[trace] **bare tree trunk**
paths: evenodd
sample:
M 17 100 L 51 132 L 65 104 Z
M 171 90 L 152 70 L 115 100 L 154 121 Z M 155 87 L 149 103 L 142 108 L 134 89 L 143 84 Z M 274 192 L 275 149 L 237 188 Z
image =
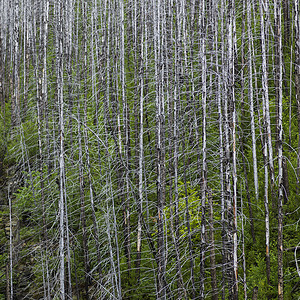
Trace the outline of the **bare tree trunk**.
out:
M 290 0 L 283 0 L 283 7 L 284 25 L 284 47 L 287 48 L 289 47 L 290 43 L 291 30 L 290 19 L 291 21 L 290 14 Z
M 81 214 L 82 236 L 83 250 L 84 254 L 85 284 L 85 296 L 87 300 L 89 299 L 89 288 L 90 280 L 89 275 L 90 269 L 89 254 L 87 240 L 86 215 L 85 193 L 86 181 L 84 177 L 83 168 L 84 168 L 82 148 L 81 125 L 81 101 L 82 100 L 78 99 L 78 134 L 79 161 L 79 182 L 80 192 Z M 83 41 L 84 61 L 83 66 L 84 70 L 83 74 L 84 78 L 84 111 L 86 110 L 87 92 L 87 57 L 87 26 L 86 22 L 87 14 L 87 2 L 82 2 L 83 22 Z M 85 125 L 87 120 L 84 120 Z
M 207 189 L 207 134 L 207 110 L 207 101 L 206 78 L 207 74 L 206 47 L 206 32 L 207 30 L 205 22 L 205 1 L 201 1 L 200 6 L 200 14 L 201 12 L 200 21 L 200 56 L 201 64 L 202 94 L 202 180 L 201 211 L 201 236 L 200 269 L 200 299 L 204 299 L 205 289 L 204 283 L 205 279 L 205 250 L 206 246 L 205 235 L 205 218 L 206 220 L 205 212 Z
M 131 156 L 130 137 L 130 112 L 128 100 L 126 96 L 126 89 L 125 66 L 125 24 L 124 9 L 124 5 L 123 1 L 120 1 L 120 23 L 121 27 L 120 30 L 121 50 L 120 54 L 121 58 L 121 90 L 123 107 L 124 123 L 125 143 L 124 147 L 125 165 L 125 178 L 123 190 L 126 184 L 126 196 L 124 190 L 124 201 L 123 205 L 124 223 L 124 231 L 125 253 L 127 261 L 128 269 L 128 273 L 130 277 L 131 261 L 131 247 L 130 245 L 131 241 L 130 237 L 131 235 L 130 212 L 130 205 L 129 184 L 130 160 Z M 140 254 L 140 246 L 138 251 L 137 266 L 137 272 L 139 272 Z M 138 233 L 138 239 L 137 244 L 140 244 L 141 240 L 141 234 Z
M 266 258 L 266 267 L 267 283 L 270 284 L 270 235 L 269 206 L 269 186 L 268 188 L 269 182 L 268 168 L 267 161 L 267 142 L 265 137 L 264 140 L 264 146 L 263 150 L 264 164 L 264 176 L 265 180 L 264 187 L 264 196 L 265 216 L 265 230 Z
M 283 161 L 283 179 L 283 190 L 284 204 L 286 204 L 288 203 L 288 199 L 290 194 L 289 186 L 289 182 L 288 169 L 287 160 L 284 156 Z
M 242 223 L 241 228 L 242 234 L 241 232 L 242 238 L 242 250 L 243 268 L 243 281 L 244 295 L 244 299 L 246 300 L 248 299 L 247 290 L 247 277 L 246 273 L 247 271 L 246 262 L 245 245 L 245 241 L 244 226 L 243 201 L 243 199 L 241 199 L 241 214 L 242 218 L 241 223 Z
M 277 38 L 277 46 L 278 72 L 278 119 L 277 123 L 278 141 L 278 185 L 279 189 L 278 194 L 278 300 L 284 300 L 283 281 L 284 277 L 283 270 L 283 193 L 284 189 L 283 182 L 283 90 L 282 86 L 283 80 L 283 53 L 282 49 L 281 24 L 281 1 L 278 0 L 274 2 L 275 10 L 275 14 L 277 21 L 277 31 L 275 35 Z
M 252 49 L 253 39 L 251 21 L 251 5 L 249 1 L 247 1 L 247 14 L 248 36 L 248 45 L 249 57 L 248 61 L 249 79 L 249 86 L 248 91 L 249 89 L 248 95 L 250 102 L 251 125 L 252 148 L 253 160 L 253 167 L 254 179 L 255 191 L 256 199 L 258 199 L 258 191 L 259 187 L 258 180 L 257 159 L 256 154 L 256 145 L 255 122 L 254 108 L 253 89 L 253 82 L 252 77 L 253 79 L 252 64 Z M 254 227 L 253 222 L 252 212 L 250 212 L 251 208 L 251 204 L 249 201 L 249 208 L 252 232 Z M 254 233 L 252 233 L 253 237 L 253 241 L 255 241 Z
M 92 164 L 90 156 L 89 146 L 89 142 L 87 128 L 87 94 L 85 98 L 84 111 L 84 136 L 86 157 L 88 170 L 89 191 L 90 197 L 92 218 L 93 222 L 93 231 L 95 239 L 96 247 L 97 265 L 96 269 L 98 273 L 99 280 L 97 283 L 98 288 L 100 291 L 100 298 L 102 295 L 103 290 L 102 287 L 102 281 L 103 277 L 102 270 L 102 258 L 100 244 L 100 240 L 99 228 L 96 216 L 95 199 L 94 195 L 95 191 L 92 181 Z M 96 49 L 96 55 L 98 55 L 98 34 L 97 30 L 98 14 L 98 10 L 97 3 L 98 2 L 94 1 L 93 8 L 93 12 L 91 16 L 92 35 L 91 44 L 91 48 L 94 49 L 94 44 Z M 96 120 L 97 134 L 99 137 L 99 128 L 98 111 L 99 99 L 98 92 L 96 86 L 96 80 L 97 78 L 95 70 L 95 63 L 94 50 L 91 54 L 92 66 L 92 89 L 96 102 L 96 111 L 95 116 Z M 97 139 L 98 151 L 98 163 L 101 169 L 100 143 Z M 97 60 L 98 64 L 100 62 Z
M 226 71 L 227 83 L 227 99 L 225 99 L 225 105 L 224 109 L 225 113 L 226 152 L 226 174 L 228 218 L 230 228 L 228 232 L 229 234 L 229 251 L 230 271 L 229 275 L 231 280 L 230 279 L 229 294 L 231 299 L 238 299 L 238 276 L 237 237 L 237 184 L 236 139 L 236 115 L 235 92 L 234 83 L 235 85 L 235 73 L 234 66 L 235 54 L 234 52 L 236 47 L 235 40 L 235 12 L 234 10 L 235 4 L 234 0 L 229 3 L 228 8 L 227 30 L 228 34 L 227 72 Z M 231 168 L 230 163 L 231 158 L 230 151 L 230 146 L 231 142 L 230 137 L 230 130 L 232 133 L 232 191 L 229 177 Z
M 20 19 L 19 13 L 20 15 L 19 6 L 19 1 L 15 0 L 13 3 L 14 26 L 13 33 L 13 69 L 13 86 L 12 105 L 12 109 L 11 118 L 12 126 L 16 126 L 20 125 L 20 84 L 19 67 L 20 63 L 19 62 L 20 58 L 19 31 L 19 17 Z
M 225 214 L 224 181 L 224 163 L 223 165 L 224 158 L 224 154 L 223 131 L 223 115 L 222 111 L 221 90 L 221 75 L 219 72 L 218 61 L 217 57 L 216 67 L 217 66 L 218 81 L 217 102 L 218 107 L 219 137 L 219 152 L 220 168 L 219 172 L 220 182 L 220 191 L 221 221 L 222 251 L 222 300 L 225 300 L 225 290 L 226 272 L 225 268 L 226 264 L 226 254 L 225 231 L 226 226 L 225 221 Z
M 236 127 L 237 117 L 236 108 L 235 87 L 234 89 L 235 83 L 234 60 L 236 45 L 236 38 L 235 34 L 236 30 L 235 26 L 235 10 L 234 12 L 235 5 L 235 1 L 233 0 L 232 7 L 232 20 L 230 20 L 229 33 L 230 34 L 229 41 L 232 45 L 229 44 L 229 72 L 232 76 L 233 81 L 229 83 L 230 93 L 232 96 L 232 103 L 233 107 L 232 116 L 232 135 L 233 141 L 232 156 L 233 164 L 232 168 L 233 186 L 233 261 L 234 283 L 234 299 L 238 300 L 238 254 L 237 219 L 237 157 L 237 148 Z
M 162 91 L 162 80 L 161 65 L 163 62 L 161 52 L 161 37 L 160 33 L 161 27 L 161 1 L 157 2 L 153 1 L 153 18 L 154 40 L 155 71 L 156 99 L 155 101 L 156 105 L 156 150 L 157 188 L 157 211 L 158 215 L 157 224 L 157 265 L 157 299 L 166 299 L 167 296 L 166 291 L 167 285 L 165 276 L 166 272 L 165 259 L 164 232 L 164 215 L 165 193 L 165 164 L 164 131 L 164 101 Z
M 27 112 L 28 106 L 29 77 L 29 71 L 30 73 L 29 66 L 30 62 L 29 55 L 29 47 L 28 32 L 29 28 L 28 5 L 27 0 L 25 0 L 23 4 L 23 70 L 24 68 L 23 75 L 23 93 L 24 91 L 22 110 L 22 120 L 25 120 Z M 44 6 L 45 8 L 45 4 L 43 4 Z
M 8 299 L 12 300 L 14 299 L 14 295 L 13 276 L 13 238 L 12 211 L 12 202 L 10 193 L 11 193 L 10 189 L 11 183 L 8 183 L 8 191 L 9 211 L 9 272 L 7 272 L 9 275 L 9 283 L 7 286 L 7 296 L 9 297 Z M 8 285 L 11 288 L 9 289 L 8 290 Z
M 268 4 L 265 3 L 264 0 L 259 0 L 260 21 L 261 33 L 261 39 L 262 61 L 262 77 L 263 97 L 265 105 L 265 126 L 267 135 L 268 153 L 268 162 L 270 170 L 271 188 L 273 199 L 274 197 L 274 187 L 275 177 L 274 173 L 273 152 L 272 140 L 271 129 L 270 113 L 269 94 L 268 79 L 267 60 L 267 56 L 266 33 L 266 24 L 269 24 L 265 21 L 265 17 L 268 21 L 269 19 Z M 263 6 L 265 7 L 266 17 L 264 13 Z
M 56 29 L 56 50 L 57 48 L 56 57 L 57 88 L 57 92 L 59 111 L 59 136 L 60 140 L 59 157 L 59 171 L 60 169 L 59 177 L 60 189 L 59 196 L 60 194 L 59 203 L 60 240 L 59 244 L 60 262 L 60 269 L 59 273 L 60 281 L 60 296 L 62 300 L 66 299 L 65 298 L 65 193 L 65 175 L 64 138 L 65 134 L 64 127 L 65 123 L 64 118 L 64 113 L 63 76 L 63 18 L 61 15 L 63 3 L 59 0 L 55 5 L 55 11 L 57 20 Z
M 142 227 L 142 223 L 141 216 L 143 205 L 143 171 L 144 149 L 144 145 L 143 141 L 144 133 L 144 123 L 143 125 L 144 119 L 144 76 L 143 72 L 144 68 L 141 64 L 140 71 L 140 83 L 139 81 L 140 89 L 140 113 L 139 117 L 140 121 L 139 144 L 139 164 L 138 168 L 139 178 L 138 182 L 139 192 L 139 211 L 138 222 L 137 245 L 137 260 L 138 282 L 139 278 L 141 255 L 141 249 Z M 144 31 L 142 28 L 141 45 L 141 61 L 144 62 L 144 46 L 143 42 L 144 36 Z M 142 17 L 144 20 L 144 12 L 145 14 L 144 7 L 142 9 Z M 144 1 L 143 4 L 144 6 Z
M 261 28 L 261 36 L 262 58 L 262 74 L 263 96 L 263 109 L 264 129 L 266 136 L 264 139 L 263 153 L 265 166 L 265 202 L 264 200 L 265 208 L 265 215 L 266 237 L 266 265 L 267 283 L 270 284 L 270 240 L 269 217 L 269 203 L 268 199 L 269 195 L 268 188 L 269 181 L 268 176 L 268 170 L 267 163 L 270 167 L 271 177 L 271 189 L 273 189 L 274 178 L 273 155 L 271 135 L 270 119 L 269 108 L 269 94 L 268 89 L 267 68 L 265 32 L 265 23 L 263 9 L 263 0 L 259 0 L 259 5 Z
M 218 292 L 217 279 L 216 264 L 215 251 L 214 230 L 213 200 L 212 193 L 211 189 L 208 189 L 208 194 L 209 214 L 209 229 L 210 249 L 210 255 L 211 271 L 211 275 L 212 295 L 212 300 L 218 300 Z
M 295 0 L 294 2 L 294 6 L 295 14 L 294 12 L 295 20 L 295 73 L 295 80 L 296 94 L 297 110 L 298 132 L 298 139 L 297 160 L 297 184 L 298 182 L 297 190 L 299 193 L 300 185 L 300 19 L 299 15 L 300 13 L 300 9 L 299 0 Z
M 178 180 L 179 182 L 178 173 L 179 149 L 179 126 L 178 122 L 179 108 L 180 91 L 179 84 L 179 63 L 177 39 L 175 39 L 173 43 L 175 43 L 174 48 L 174 58 L 175 62 L 174 69 L 174 81 L 173 94 L 170 95 L 168 100 L 169 108 L 169 119 L 168 123 L 169 125 L 169 151 L 173 161 L 171 174 L 171 178 L 174 178 L 174 189 L 172 189 L 172 180 L 170 183 L 170 199 L 171 203 L 174 203 L 174 209 L 172 218 L 174 218 L 174 227 L 172 223 L 171 229 L 175 232 L 172 235 L 174 242 L 176 257 L 177 284 L 178 290 L 178 298 L 184 297 L 186 300 L 187 294 L 184 284 L 182 274 L 182 268 L 180 248 L 179 249 L 180 241 L 180 234 L 179 207 L 179 191 Z M 173 16 L 173 3 L 170 3 L 169 13 L 171 19 Z M 172 25 L 170 35 L 173 36 L 173 31 L 177 32 L 177 28 L 173 29 Z M 169 64 L 167 64 L 167 75 L 171 72 Z M 178 3 L 176 1 L 176 13 Z
M 178 0 L 176 3 L 176 16 L 175 39 L 175 80 L 176 98 L 174 102 L 174 124 L 176 127 L 174 130 L 176 153 L 176 171 L 178 171 L 179 153 L 179 146 L 181 141 L 182 149 L 183 167 L 183 179 L 185 199 L 185 210 L 188 248 L 189 258 L 191 289 L 190 297 L 194 299 L 196 294 L 194 270 L 194 258 L 190 217 L 189 205 L 187 187 L 187 166 L 189 158 L 186 160 L 186 148 L 185 137 L 181 134 L 183 127 L 179 126 L 183 123 L 179 122 L 180 118 L 184 118 L 184 111 L 182 103 L 183 101 L 181 94 L 184 87 L 183 78 L 188 78 L 187 67 L 187 53 L 186 46 L 187 42 L 186 23 L 186 2 L 182 0 Z M 178 180 L 178 172 L 175 176 L 175 180 Z M 178 140 L 179 136 L 180 137 L 180 141 Z M 180 207 L 176 207 L 177 210 Z M 187 83 L 186 84 L 186 90 L 187 88 Z

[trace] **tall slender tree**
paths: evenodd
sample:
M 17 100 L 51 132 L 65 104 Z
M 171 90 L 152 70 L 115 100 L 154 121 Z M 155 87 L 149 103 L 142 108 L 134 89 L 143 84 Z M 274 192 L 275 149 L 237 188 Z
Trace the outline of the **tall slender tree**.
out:
M 66 193 L 65 190 L 66 186 L 65 183 L 65 152 L 64 139 L 65 131 L 64 108 L 64 96 L 63 89 L 64 85 L 63 74 L 63 66 L 64 68 L 63 59 L 63 19 L 61 14 L 63 9 L 63 5 L 61 1 L 55 2 L 55 10 L 57 21 L 55 30 L 56 40 L 56 62 L 57 84 L 57 95 L 59 110 L 59 136 L 60 140 L 59 157 L 59 188 L 60 186 L 59 195 L 59 211 L 60 233 L 59 249 L 60 259 L 60 269 L 59 273 L 60 283 L 60 296 L 62 300 L 66 299 L 65 298 L 65 197 Z

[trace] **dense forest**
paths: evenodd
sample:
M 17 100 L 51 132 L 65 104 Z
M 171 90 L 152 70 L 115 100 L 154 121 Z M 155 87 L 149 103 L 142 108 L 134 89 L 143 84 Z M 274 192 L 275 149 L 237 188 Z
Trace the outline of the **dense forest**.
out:
M 300 298 L 300 4 L 298 0 L 0 0 L 0 205 L 0 299 L 213 299 L 296 299 Z

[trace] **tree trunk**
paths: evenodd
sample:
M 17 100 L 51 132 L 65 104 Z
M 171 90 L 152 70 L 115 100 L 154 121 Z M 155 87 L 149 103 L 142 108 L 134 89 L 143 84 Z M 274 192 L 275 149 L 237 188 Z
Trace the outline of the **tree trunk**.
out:
M 57 19 L 56 32 L 56 41 L 57 51 L 56 55 L 57 89 L 57 93 L 59 112 L 59 136 L 60 140 L 59 157 L 59 180 L 60 186 L 59 211 L 60 233 L 59 251 L 60 255 L 60 296 L 62 300 L 66 299 L 65 298 L 65 193 L 65 174 L 64 141 L 65 132 L 64 127 L 65 123 L 64 118 L 64 113 L 63 78 L 63 19 L 61 15 L 62 5 L 61 1 L 58 1 L 55 5 L 55 10 Z
M 252 300 L 257 300 L 258 298 L 258 288 L 256 285 L 253 289 L 253 291 Z
M 266 246 L 266 265 L 267 283 L 270 284 L 270 247 L 269 210 L 269 202 L 268 198 L 269 191 L 268 187 L 269 181 L 268 169 L 267 164 L 270 166 L 271 178 L 271 189 L 273 189 L 274 177 L 272 142 L 271 137 L 270 117 L 269 112 L 269 100 L 267 76 L 267 66 L 266 53 L 265 30 L 265 25 L 263 9 L 263 0 L 260 0 L 259 3 L 260 16 L 261 28 L 261 36 L 262 58 L 262 74 L 263 96 L 263 114 L 264 130 L 267 136 L 264 138 L 263 153 L 264 161 L 265 165 L 264 169 L 265 173 L 265 202 L 264 200 L 265 208 Z M 268 154 L 268 149 L 269 151 L 269 157 Z
M 12 204 L 11 197 L 10 192 L 11 194 L 10 187 L 11 183 L 9 181 L 8 186 L 8 192 L 9 212 L 9 271 L 6 273 L 9 274 L 9 284 L 7 284 L 7 296 L 9 297 L 8 299 L 12 300 L 14 299 L 14 295 L 13 276 L 13 250 L 14 252 L 13 245 L 13 233 L 12 216 L 13 218 L 12 211 Z
M 215 249 L 214 232 L 213 203 L 212 190 L 208 188 L 208 194 L 209 214 L 209 228 L 210 250 L 211 275 L 212 295 L 212 300 L 218 300 L 218 296 L 217 275 L 216 268 Z
M 296 96 L 297 110 L 298 132 L 298 140 L 297 161 L 297 184 L 298 182 L 297 190 L 299 193 L 300 185 L 300 180 L 299 182 L 300 174 L 300 19 L 299 15 L 300 13 L 300 9 L 299 0 L 295 0 L 294 2 L 295 18 L 295 80 Z
M 267 58 L 266 34 L 266 26 L 267 22 L 264 21 L 266 17 L 269 21 L 268 8 L 266 8 L 267 16 L 265 17 L 263 10 L 263 6 L 268 7 L 264 0 L 259 0 L 260 21 L 261 35 L 261 39 L 262 61 L 262 78 L 263 98 L 265 109 L 265 127 L 267 136 L 268 154 L 268 164 L 270 169 L 271 189 L 273 201 L 273 205 L 275 200 L 274 189 L 275 176 L 274 172 L 273 153 L 272 139 L 271 128 L 270 114 L 269 93 L 268 81 Z
M 252 49 L 253 39 L 251 21 L 251 3 L 247 0 L 247 14 L 248 36 L 248 47 L 249 55 L 248 64 L 249 78 L 249 82 L 248 96 L 250 103 L 251 125 L 252 148 L 253 160 L 253 168 L 254 178 L 255 192 L 256 198 L 257 200 L 259 195 L 258 192 L 259 188 L 258 179 L 257 160 L 256 153 L 256 144 L 255 121 L 254 107 L 253 90 L 253 82 L 252 77 L 253 79 L 252 64 Z M 252 214 L 251 210 L 252 210 L 250 201 L 248 202 L 249 206 L 249 212 L 251 224 L 251 228 L 253 240 L 255 243 L 254 231 L 254 227 Z
M 201 190 L 202 188 L 201 203 L 201 232 L 200 271 L 200 299 L 204 299 L 205 289 L 205 249 L 206 251 L 205 230 L 206 221 L 205 211 L 207 191 L 207 142 L 206 138 L 207 130 L 207 101 L 206 78 L 207 74 L 206 47 L 206 30 L 207 30 L 205 22 L 205 1 L 200 1 L 200 13 L 201 11 L 200 20 L 200 52 L 201 68 L 202 90 L 202 183 Z
M 288 49 L 288 48 L 290 44 L 291 27 L 290 22 L 290 0 L 283 0 L 282 6 L 283 6 L 284 27 L 284 48 Z
M 161 66 L 162 62 L 161 47 L 161 38 L 160 34 L 161 26 L 161 1 L 157 2 L 153 1 L 153 18 L 154 40 L 155 71 L 156 99 L 155 101 L 156 105 L 156 159 L 157 181 L 157 216 L 158 214 L 157 223 L 157 276 L 157 298 L 163 300 L 167 298 L 166 290 L 167 286 L 165 277 L 166 273 L 165 258 L 164 235 L 164 215 L 165 193 L 165 159 L 164 136 L 164 101 L 162 93 L 162 81 Z
M 283 180 L 283 90 L 282 86 L 283 80 L 283 53 L 282 49 L 281 24 L 281 1 L 277 0 L 274 4 L 275 4 L 275 15 L 277 19 L 278 24 L 277 29 L 278 30 L 275 35 L 277 38 L 277 45 L 278 67 L 278 119 L 277 123 L 278 141 L 278 185 L 279 189 L 278 194 L 278 300 L 284 300 L 283 282 L 284 278 L 283 269 L 283 195 L 284 191 Z

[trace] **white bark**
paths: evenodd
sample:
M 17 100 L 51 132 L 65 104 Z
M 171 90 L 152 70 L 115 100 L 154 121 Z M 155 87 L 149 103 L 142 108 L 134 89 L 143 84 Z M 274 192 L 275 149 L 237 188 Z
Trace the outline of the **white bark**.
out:
M 60 296 L 62 300 L 66 299 L 65 298 L 65 242 L 65 220 L 64 222 L 65 214 L 65 169 L 64 146 L 64 137 L 65 133 L 64 128 L 64 106 L 63 83 L 63 28 L 61 12 L 62 10 L 62 4 L 59 0 L 55 6 L 55 11 L 57 20 L 56 37 L 56 51 L 57 85 L 57 92 L 59 111 L 59 136 L 60 140 L 59 157 L 59 177 L 60 187 L 59 196 L 60 194 L 59 203 L 59 217 L 60 239 L 59 244 L 60 266 L 59 276 L 60 280 Z
M 256 199 L 258 200 L 258 196 L 259 196 L 258 192 L 259 188 L 258 177 L 257 163 L 256 146 L 255 122 L 254 104 L 253 93 L 253 86 L 252 55 L 252 47 L 253 39 L 251 21 L 251 5 L 250 1 L 247 1 L 247 13 L 248 35 L 248 52 L 249 57 L 248 61 L 249 79 L 249 91 L 248 95 L 250 103 L 251 126 L 252 147 L 253 169 L 254 180 L 255 192 Z
M 205 229 L 206 224 L 205 217 L 206 219 L 205 212 L 207 188 L 207 106 L 207 84 L 206 80 L 207 74 L 206 47 L 206 30 L 207 32 L 205 21 L 205 1 L 203 0 L 200 4 L 200 14 L 201 12 L 200 20 L 200 52 L 201 70 L 202 92 L 201 98 L 202 100 L 202 184 L 201 207 L 201 243 L 200 274 L 201 281 L 200 286 L 200 298 L 204 300 L 205 290 L 205 268 L 204 264 L 205 258 L 205 250 L 206 246 Z
M 284 300 L 283 281 L 284 277 L 283 268 L 283 188 L 284 190 L 283 183 L 283 91 L 282 87 L 283 77 L 283 54 L 282 50 L 281 21 L 281 1 L 276 0 L 274 3 L 275 16 L 277 19 L 278 27 L 278 31 L 276 34 L 278 39 L 277 43 L 278 51 L 277 55 L 279 56 L 278 59 L 279 66 L 278 67 L 279 74 L 278 75 L 278 120 L 277 124 L 278 140 L 278 199 L 278 300 Z
M 265 16 L 263 8 L 267 7 L 264 0 L 259 0 L 260 22 L 261 35 L 262 67 L 262 77 L 263 97 L 265 108 L 265 126 L 267 135 L 268 151 L 268 162 L 270 167 L 271 179 L 271 185 L 272 189 L 275 181 L 274 169 L 273 156 L 272 137 L 271 132 L 270 109 L 269 98 L 268 75 L 267 66 L 267 59 L 266 36 L 266 31 Z M 267 16 L 268 19 L 268 13 Z

